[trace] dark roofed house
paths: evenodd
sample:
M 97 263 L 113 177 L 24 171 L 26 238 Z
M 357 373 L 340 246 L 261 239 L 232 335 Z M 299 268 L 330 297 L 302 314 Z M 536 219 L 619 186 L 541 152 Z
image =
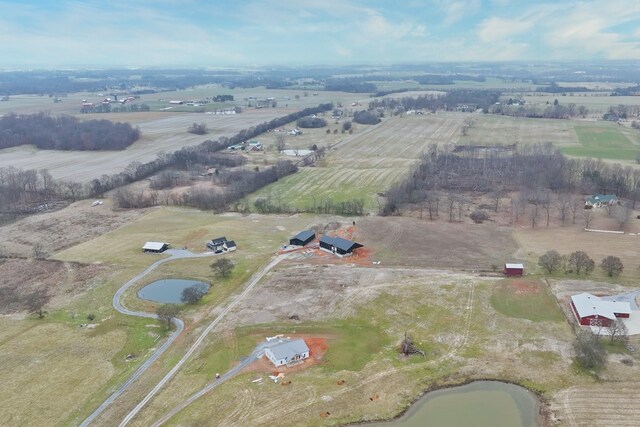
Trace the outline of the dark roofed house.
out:
M 235 241 L 232 241 L 230 240 L 223 243 L 223 249 L 227 251 L 235 251 L 237 248 Z
M 220 252 L 224 250 L 224 245 L 227 241 L 226 237 L 219 237 L 221 238 L 216 238 L 207 243 L 207 247 L 215 252 Z
M 362 247 L 364 246 L 360 244 L 340 237 L 323 236 L 320 240 L 320 249 L 321 249 L 334 254 L 341 257 L 351 255 L 355 249 Z
M 315 239 L 315 232 L 312 230 L 306 230 L 299 233 L 289 240 L 289 245 L 304 246 L 309 243 Z

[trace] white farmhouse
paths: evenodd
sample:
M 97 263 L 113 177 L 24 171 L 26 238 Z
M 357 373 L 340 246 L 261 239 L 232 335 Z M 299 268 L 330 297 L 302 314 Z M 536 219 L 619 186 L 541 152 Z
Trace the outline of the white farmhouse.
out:
M 279 342 L 265 349 L 265 356 L 277 367 L 301 361 L 309 357 L 309 349 L 304 340 L 302 339 L 298 339 L 294 340 L 279 340 Z

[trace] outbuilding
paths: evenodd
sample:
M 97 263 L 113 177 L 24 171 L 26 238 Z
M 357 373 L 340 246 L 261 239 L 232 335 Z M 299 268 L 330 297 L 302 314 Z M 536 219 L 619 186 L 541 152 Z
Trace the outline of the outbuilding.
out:
M 320 249 L 338 256 L 342 257 L 351 255 L 355 249 L 362 247 L 364 246 L 360 244 L 340 237 L 323 236 L 320 240 Z
M 146 242 L 142 249 L 143 249 L 143 252 L 157 253 L 161 253 L 165 251 L 169 246 L 169 243 L 162 242 L 158 242 L 148 241 L 150 242 Z
M 504 270 L 503 268 L 503 273 L 507 276 L 523 276 L 524 272 L 524 267 L 522 263 L 505 263 Z
M 277 367 L 294 363 L 304 360 L 310 356 L 309 348 L 303 339 L 298 339 L 292 340 L 286 339 L 282 339 L 273 345 L 265 348 L 265 356 Z
M 618 301 L 614 299 L 606 299 L 587 293 L 583 293 L 572 296 L 570 306 L 580 325 L 589 326 L 600 326 L 607 327 L 618 318 L 629 318 L 631 311 L 631 307 L 629 301 Z
M 300 246 L 304 246 L 314 240 L 316 236 L 314 230 L 306 230 L 302 231 L 290 239 L 289 242 L 290 245 Z
M 228 252 L 235 251 L 237 248 L 235 241 L 230 240 L 223 243 L 223 249 Z

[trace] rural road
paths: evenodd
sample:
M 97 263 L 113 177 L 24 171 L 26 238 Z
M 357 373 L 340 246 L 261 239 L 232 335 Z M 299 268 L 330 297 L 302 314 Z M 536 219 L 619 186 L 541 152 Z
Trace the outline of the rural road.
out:
M 160 418 L 160 419 L 153 424 L 152 427 L 159 427 L 185 408 L 210 391 L 233 377 L 252 363 L 260 358 L 264 352 L 265 348 L 269 346 L 269 342 L 265 341 L 254 348 L 250 356 L 243 358 L 238 365 L 221 375 L 219 379 L 215 379 L 208 384 L 202 389 L 189 397 Z
M 173 318 L 172 321 L 176 329 L 161 347 L 160 347 L 116 390 L 90 415 L 79 426 L 86 427 L 125 391 L 130 387 L 132 383 L 144 373 L 168 348 L 184 329 L 184 322 L 177 318 Z M 171 257 L 161 259 L 155 262 L 142 272 L 124 284 L 115 294 L 113 298 L 113 307 L 119 312 L 123 314 L 153 319 L 158 319 L 156 314 L 130 310 L 121 304 L 120 300 L 123 294 L 135 283 L 148 274 L 160 265 L 178 259 L 200 258 L 214 255 L 212 251 L 199 254 L 195 254 L 186 250 L 170 249 L 164 252 Z
M 188 359 L 202 343 L 208 334 L 217 326 L 227 313 L 240 303 L 259 281 L 273 268 L 279 263 L 286 258 L 289 254 L 283 254 L 276 257 L 266 266 L 252 277 L 242 293 L 235 298 L 206 328 L 178 362 L 174 366 L 138 404 L 133 410 L 128 413 L 122 421 L 119 426 L 122 427 L 126 426 L 155 395 L 163 388 L 180 369 Z M 229 375 L 230 371 L 224 375 Z

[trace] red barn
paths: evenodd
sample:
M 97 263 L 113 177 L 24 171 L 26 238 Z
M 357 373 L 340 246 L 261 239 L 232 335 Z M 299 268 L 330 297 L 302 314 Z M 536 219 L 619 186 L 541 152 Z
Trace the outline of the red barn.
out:
M 582 293 L 571 297 L 571 308 L 580 325 L 589 326 L 602 326 L 607 327 L 617 318 L 629 318 L 631 311 L 630 303 L 626 301 L 617 301 L 614 299 L 604 299 L 588 293 Z
M 519 263 L 505 263 L 504 269 L 503 272 L 506 276 L 523 276 L 524 272 L 524 268 L 523 264 Z

